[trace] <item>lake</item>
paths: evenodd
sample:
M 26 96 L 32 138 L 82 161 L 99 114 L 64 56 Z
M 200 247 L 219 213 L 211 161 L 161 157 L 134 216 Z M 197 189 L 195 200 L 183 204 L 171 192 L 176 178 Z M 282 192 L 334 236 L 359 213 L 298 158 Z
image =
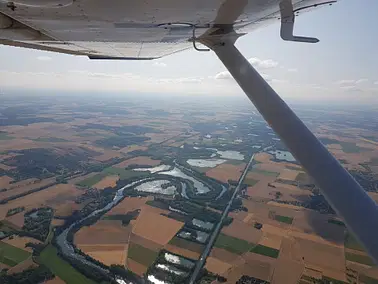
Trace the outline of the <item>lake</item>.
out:
M 225 162 L 227 161 L 223 159 L 188 159 L 187 162 L 190 165 L 195 167 L 199 167 L 212 168 Z
M 281 160 L 291 162 L 295 162 L 296 160 L 293 155 L 290 152 L 286 151 L 277 150 L 273 151 L 268 151 L 268 153 L 273 154 L 277 160 Z

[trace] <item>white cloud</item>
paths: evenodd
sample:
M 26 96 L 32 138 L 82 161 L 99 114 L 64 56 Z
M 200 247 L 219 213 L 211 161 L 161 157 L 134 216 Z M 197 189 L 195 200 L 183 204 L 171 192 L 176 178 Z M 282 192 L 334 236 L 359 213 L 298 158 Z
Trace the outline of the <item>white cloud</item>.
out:
M 218 80 L 222 80 L 227 79 L 225 80 L 233 79 L 232 75 L 227 71 L 224 71 L 217 73 L 214 78 Z
M 340 80 L 336 82 L 335 83 L 339 85 L 342 85 L 355 84 L 355 81 L 357 80 L 351 80 L 347 79 L 349 80 Z
M 356 82 L 354 83 L 359 84 L 368 82 L 368 79 L 364 78 L 362 79 L 356 80 Z
M 158 67 L 163 67 L 161 68 L 167 67 L 167 64 L 162 62 L 156 61 L 153 63 L 153 66 Z
M 340 80 L 336 82 L 335 83 L 342 86 L 343 85 L 355 85 L 365 83 L 369 81 L 369 80 L 365 78 L 360 78 L 362 79 L 354 79 Z
M 378 81 L 377 81 L 373 83 L 376 85 L 378 85 Z
M 286 70 L 289 72 L 298 72 L 298 69 L 294 68 L 290 68 Z
M 51 57 L 47 56 L 39 56 L 38 55 L 37 60 L 44 61 L 50 61 L 53 59 Z
M 258 58 L 252 58 L 248 59 L 248 61 L 257 68 L 266 69 L 274 68 L 278 66 L 278 62 L 275 61 L 271 59 L 262 60 Z

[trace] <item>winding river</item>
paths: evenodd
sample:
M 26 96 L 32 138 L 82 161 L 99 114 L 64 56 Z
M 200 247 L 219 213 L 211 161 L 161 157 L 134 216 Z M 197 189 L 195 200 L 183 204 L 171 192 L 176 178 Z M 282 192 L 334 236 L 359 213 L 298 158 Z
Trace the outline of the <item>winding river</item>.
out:
M 118 204 L 124 198 L 124 190 L 138 184 L 137 190 L 142 189 L 144 184 L 146 184 L 150 187 L 147 191 L 151 190 L 154 180 L 151 181 L 151 176 L 128 184 L 117 191 L 112 201 L 102 208 L 94 211 L 90 214 L 82 219 L 72 224 L 56 237 L 56 242 L 60 249 L 61 253 L 67 257 L 81 262 L 105 274 L 109 274 L 111 272 L 96 264 L 89 261 L 82 255 L 75 252 L 74 248 L 67 240 L 68 233 L 77 225 L 92 217 L 107 211 Z M 162 175 L 168 175 L 190 180 L 193 182 L 198 194 L 202 194 L 211 190 L 206 185 L 194 178 L 184 173 L 176 167 L 168 171 L 169 166 L 161 165 L 157 171 L 152 170 L 147 168 L 139 169 L 138 170 L 148 171 L 158 173 Z M 185 198 L 189 199 L 186 193 L 186 184 L 182 181 L 182 191 L 181 195 Z M 222 190 L 216 199 L 221 197 L 227 189 L 227 188 L 222 185 Z M 168 187 L 166 193 L 172 193 L 174 189 Z M 117 279 L 117 283 L 126 283 L 121 279 Z M 160 178 L 159 183 L 163 184 L 164 182 Z

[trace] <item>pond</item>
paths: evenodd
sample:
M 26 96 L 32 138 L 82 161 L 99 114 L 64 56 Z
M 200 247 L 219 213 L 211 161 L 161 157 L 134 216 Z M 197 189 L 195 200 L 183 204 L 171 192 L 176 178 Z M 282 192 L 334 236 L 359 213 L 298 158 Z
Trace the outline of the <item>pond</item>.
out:
M 161 171 L 165 171 L 170 169 L 170 166 L 166 165 L 160 165 L 155 167 L 149 168 L 136 168 L 132 170 L 137 171 L 148 171 L 152 173 L 156 173 Z
M 164 255 L 164 257 L 166 261 L 174 264 L 183 266 L 191 269 L 192 268 L 194 267 L 195 263 L 184 258 L 176 255 L 171 254 L 166 252 Z
M 155 193 L 166 195 L 173 195 L 177 193 L 176 187 L 172 185 L 167 187 L 168 188 L 163 188 L 162 186 L 167 184 L 170 182 L 166 180 L 152 180 L 154 181 L 149 181 L 141 184 L 135 187 L 135 190 L 144 192 Z
M 183 275 L 187 274 L 187 273 L 181 270 L 180 270 L 172 265 L 158 263 L 155 267 L 165 271 L 167 271 L 177 275 Z
M 244 160 L 244 155 L 237 151 L 233 151 L 229 150 L 225 151 L 221 151 L 217 150 L 217 154 L 223 159 L 241 160 Z
M 293 155 L 290 152 L 286 151 L 276 150 L 274 151 L 268 151 L 268 153 L 273 154 L 275 157 L 275 159 L 280 160 L 291 162 L 295 162 L 296 160 Z
M 214 226 L 214 224 L 210 222 L 206 222 L 195 218 L 192 220 L 192 224 L 197 227 L 206 229 L 211 230 Z
M 188 159 L 187 162 L 190 165 L 195 167 L 199 167 L 212 168 L 225 162 L 227 161 L 223 159 Z
M 210 189 L 202 183 L 192 177 L 187 175 L 181 171 L 181 170 L 176 167 L 173 168 L 175 169 L 168 171 L 164 172 L 160 172 L 160 174 L 164 175 L 168 175 L 178 177 L 189 180 L 193 182 L 194 188 L 197 194 L 204 194 L 210 192 Z
M 147 275 L 149 276 L 147 277 L 149 281 L 155 284 L 168 284 L 168 282 L 165 282 L 156 278 L 155 276 L 150 274 L 151 275 Z

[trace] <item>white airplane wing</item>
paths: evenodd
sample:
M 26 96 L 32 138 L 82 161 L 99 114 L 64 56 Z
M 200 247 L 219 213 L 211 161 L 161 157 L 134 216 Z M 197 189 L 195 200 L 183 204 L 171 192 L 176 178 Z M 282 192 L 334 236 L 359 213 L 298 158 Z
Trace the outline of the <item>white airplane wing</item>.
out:
M 281 12 L 280 3 L 288 0 L 271 0 L 267 1 L 255 0 L 155 0 L 113 0 L 109 1 L 101 0 L 20 0 L 14 1 L 0 0 L 0 44 L 77 55 L 84 55 L 94 59 L 123 59 L 142 60 L 158 58 L 187 49 L 192 47 L 193 33 L 195 37 L 202 35 L 211 28 L 231 25 L 239 32 L 249 32 L 261 26 L 275 22 L 279 23 Z M 328 1 L 316 0 L 289 0 L 295 9 L 308 10 Z

